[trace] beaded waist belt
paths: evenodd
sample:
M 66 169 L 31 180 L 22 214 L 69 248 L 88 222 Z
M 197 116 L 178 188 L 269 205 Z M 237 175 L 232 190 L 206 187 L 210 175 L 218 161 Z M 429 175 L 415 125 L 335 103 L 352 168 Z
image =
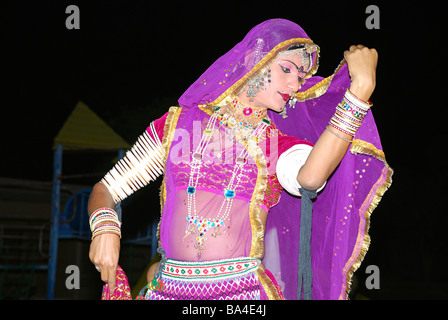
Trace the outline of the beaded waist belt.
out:
M 143 299 L 152 300 L 260 300 L 260 285 L 256 271 L 257 271 L 260 261 L 256 259 L 248 258 L 235 258 L 215 261 L 195 262 L 189 262 L 167 259 L 161 268 L 160 277 L 152 285 L 148 285 L 149 289 Z
M 165 262 L 164 269 L 162 270 L 163 278 L 187 281 L 194 281 L 201 280 L 203 281 L 237 277 L 252 272 L 256 271 L 260 262 L 258 259 L 250 258 L 236 258 L 232 259 L 228 259 L 212 261 L 198 262 L 181 261 L 169 259 Z

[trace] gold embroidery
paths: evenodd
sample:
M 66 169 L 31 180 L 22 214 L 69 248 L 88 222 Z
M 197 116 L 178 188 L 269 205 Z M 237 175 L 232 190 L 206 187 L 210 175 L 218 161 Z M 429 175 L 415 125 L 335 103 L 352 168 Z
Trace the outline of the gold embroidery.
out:
M 203 111 L 209 115 L 211 116 L 214 112 L 212 107 L 207 105 L 202 105 L 198 107 L 200 108 L 199 109 Z
M 305 91 L 296 93 L 295 96 L 297 100 L 302 102 L 306 100 L 317 98 L 326 93 L 326 92 L 332 81 L 334 77 L 340 70 L 342 66 L 346 63 L 345 58 L 339 65 L 336 69 L 334 73 L 330 76 L 317 83 L 313 86 Z
M 264 193 L 266 189 L 267 181 L 267 174 L 266 161 L 261 148 L 258 146 L 249 151 L 253 151 L 250 155 L 257 165 L 257 179 L 250 202 L 249 209 L 249 215 L 251 224 L 252 234 L 251 250 L 249 256 L 249 257 L 262 259 L 264 255 L 264 237 L 265 229 L 260 217 L 260 211 L 262 210 L 260 206 L 264 198 Z
M 372 187 L 369 193 L 361 206 L 359 214 L 365 216 L 364 237 L 360 232 L 356 241 L 355 248 L 343 269 L 343 272 L 347 271 L 346 276 L 346 282 L 341 291 L 339 299 L 347 299 L 351 287 L 353 274 L 358 269 L 366 254 L 370 245 L 370 237 L 368 233 L 370 225 L 370 216 L 381 200 L 382 197 L 391 185 L 392 181 L 393 169 L 388 164 L 385 159 L 385 155 L 383 151 L 378 149 L 372 144 L 362 140 L 354 139 L 350 151 L 354 154 L 363 154 L 372 156 L 381 161 L 384 162 L 384 167 L 378 180 Z M 367 202 L 371 199 L 373 191 L 375 194 L 370 204 Z M 362 211 L 368 204 L 368 207 L 363 214 Z M 360 229 L 362 226 L 360 221 L 360 223 Z M 357 248 L 360 248 L 358 253 Z
M 178 119 L 182 109 L 181 107 L 170 107 L 169 112 L 166 119 L 164 129 L 164 135 L 162 141 L 162 145 L 165 152 L 164 165 L 166 168 L 166 163 L 168 158 L 169 152 L 174 135 L 175 130 L 177 126 Z M 164 175 L 162 182 L 160 194 L 161 214 L 162 216 L 165 200 L 166 202 L 166 190 L 165 177 Z M 160 219 L 157 230 L 157 234 L 158 244 L 161 248 L 160 232 L 160 228 L 162 219 Z
M 278 180 L 277 176 L 278 175 L 274 174 L 273 175 L 269 175 L 267 181 L 268 181 L 263 201 L 263 203 L 266 207 L 270 209 L 271 207 L 279 202 L 281 192 L 282 188 L 283 188 Z
M 253 193 L 249 207 L 249 214 L 251 225 L 252 236 L 251 249 L 249 257 L 260 259 L 264 258 L 265 248 L 264 243 L 265 229 L 264 225 L 260 217 L 261 209 L 268 183 L 267 166 L 266 159 L 261 149 L 258 145 L 256 149 L 252 149 L 252 154 L 249 155 L 254 159 L 257 166 L 257 178 Z M 277 289 L 269 278 L 264 274 L 264 266 L 261 264 L 258 272 L 260 281 L 267 295 L 270 300 L 279 300 L 280 298 L 278 294 Z
M 258 276 L 261 284 L 269 300 L 285 300 L 282 294 L 281 295 L 281 290 L 279 293 L 280 288 L 277 289 L 273 282 L 265 273 L 265 268 L 263 264 L 260 264 L 260 265 L 257 271 L 258 271 Z
M 208 103 L 208 105 L 219 106 L 223 106 L 231 103 L 232 99 L 231 95 L 235 93 L 240 91 L 244 86 L 247 80 L 252 76 L 262 71 L 263 68 L 276 58 L 277 54 L 286 48 L 294 44 L 314 44 L 312 40 L 305 38 L 294 38 L 283 42 L 274 47 L 269 53 L 265 56 L 247 73 L 237 81 L 216 99 L 212 102 Z M 319 51 L 318 47 L 315 53 L 314 63 L 312 68 L 307 74 L 304 79 L 306 79 L 314 75 L 318 67 Z M 203 108 L 206 105 L 202 105 Z
M 263 264 L 260 264 L 258 270 L 258 277 L 263 288 L 269 300 L 284 300 L 279 294 L 276 287 L 275 286 L 270 278 L 266 275 L 264 271 L 265 269 Z
M 388 166 L 387 161 L 386 163 L 385 155 L 383 151 L 378 149 L 372 144 L 362 140 L 358 139 L 354 139 L 351 146 L 350 151 L 353 154 L 364 154 L 372 156 L 379 160 L 383 162 Z

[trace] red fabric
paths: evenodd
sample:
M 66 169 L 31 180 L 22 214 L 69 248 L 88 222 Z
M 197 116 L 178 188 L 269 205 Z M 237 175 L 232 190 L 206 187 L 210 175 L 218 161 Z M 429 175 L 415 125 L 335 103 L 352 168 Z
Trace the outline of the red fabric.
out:
M 132 300 L 131 292 L 127 277 L 125 273 L 119 265 L 117 269 L 116 282 L 116 287 L 112 293 L 110 291 L 109 284 L 103 285 L 102 300 Z
M 164 134 L 164 129 L 166 120 L 168 113 L 167 111 L 161 118 L 160 118 L 154 121 L 154 126 L 160 141 L 162 141 Z M 154 137 L 150 126 L 148 126 L 146 130 L 151 137 L 152 138 L 154 139 Z

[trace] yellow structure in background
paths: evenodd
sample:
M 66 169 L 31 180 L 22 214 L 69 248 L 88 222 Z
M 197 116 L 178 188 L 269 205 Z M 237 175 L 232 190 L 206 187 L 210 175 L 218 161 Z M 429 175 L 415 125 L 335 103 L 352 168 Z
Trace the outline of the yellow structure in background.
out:
M 71 114 L 57 135 L 54 140 L 54 149 L 58 144 L 62 145 L 64 150 L 88 149 L 103 150 L 129 149 L 130 145 L 110 127 L 96 114 L 90 109 L 83 102 L 79 101 Z

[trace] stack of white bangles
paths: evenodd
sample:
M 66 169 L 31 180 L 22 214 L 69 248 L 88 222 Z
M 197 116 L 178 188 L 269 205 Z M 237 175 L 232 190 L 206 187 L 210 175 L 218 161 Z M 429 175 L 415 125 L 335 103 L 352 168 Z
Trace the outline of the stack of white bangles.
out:
M 105 176 L 101 181 L 108 189 L 116 203 L 121 201 L 139 189 L 147 185 L 150 181 L 154 181 L 163 173 L 165 152 L 163 148 L 162 143 L 158 137 L 153 123 L 149 126 L 153 137 L 146 131 L 140 136 L 132 148 L 126 154 Z
M 335 113 L 330 120 L 329 125 L 341 132 L 351 136 L 353 138 L 360 127 L 363 119 L 367 114 L 369 110 L 372 106 L 372 102 L 365 102 L 356 97 L 350 90 L 347 90 L 342 101 L 338 105 Z M 330 130 L 328 130 L 340 138 L 349 142 L 352 141 L 341 137 Z
M 119 221 L 118 214 L 111 208 L 104 207 L 96 210 L 91 214 L 89 221 L 90 227 L 92 234 L 92 241 L 96 236 L 107 233 L 118 235 L 121 239 L 121 222 Z

